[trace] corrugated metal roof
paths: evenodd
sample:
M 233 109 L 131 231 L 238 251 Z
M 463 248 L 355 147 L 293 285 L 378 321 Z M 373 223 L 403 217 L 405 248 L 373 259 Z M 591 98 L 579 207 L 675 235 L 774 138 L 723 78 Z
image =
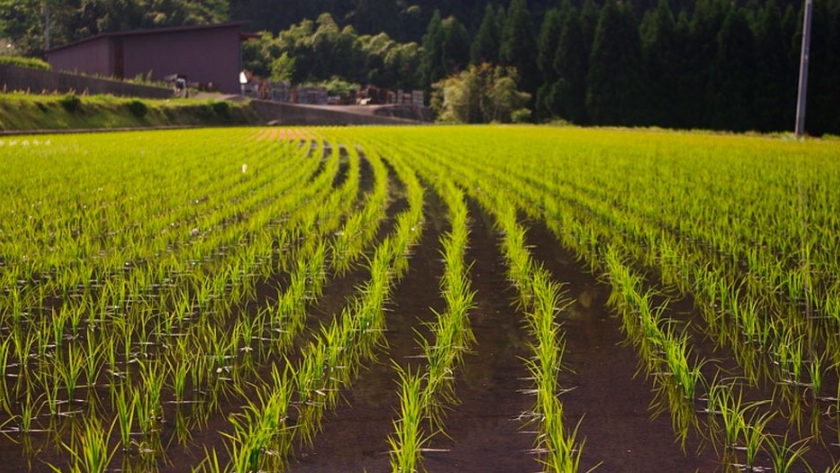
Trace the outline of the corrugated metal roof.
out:
M 109 32 L 103 33 L 78 41 L 50 49 L 46 54 L 75 46 L 81 44 L 111 37 L 120 37 L 140 35 L 149 35 L 173 33 L 188 31 L 241 27 L 247 24 L 248 22 L 236 21 L 222 23 L 199 25 L 188 25 L 172 27 L 149 28 L 124 31 Z M 240 35 L 240 41 L 248 39 Z

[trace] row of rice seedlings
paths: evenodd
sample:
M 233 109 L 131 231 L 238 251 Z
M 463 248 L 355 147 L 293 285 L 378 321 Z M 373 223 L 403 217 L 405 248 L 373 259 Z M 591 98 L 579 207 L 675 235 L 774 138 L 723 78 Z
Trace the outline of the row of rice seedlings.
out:
M 561 286 L 553 281 L 548 271 L 535 263 L 525 243 L 525 229 L 517 221 L 516 208 L 500 194 L 488 209 L 495 214 L 498 227 L 503 235 L 502 251 L 508 266 L 508 275 L 511 281 L 519 290 L 519 302 L 528 316 L 528 325 L 536 340 L 531 346 L 535 356 L 526 362 L 535 384 L 533 391 L 536 396 L 535 407 L 531 417 L 538 425 L 539 433 L 535 450 L 546 471 L 567 472 L 578 471 L 585 440 L 577 440 L 577 433 L 580 422 L 572 429 L 565 425 L 563 417 L 563 407 L 559 397 L 564 391 L 558 381 L 562 366 L 562 358 L 565 347 L 561 326 L 556 318 L 573 302 L 562 295 Z M 489 199 L 479 199 L 485 206 Z
M 63 305 L 59 313 L 60 314 L 65 310 L 72 310 L 73 317 L 72 318 L 71 328 L 73 329 L 72 333 L 76 333 L 79 327 L 80 318 L 75 316 L 83 314 L 85 305 L 81 305 L 74 307 L 70 305 Z M 63 333 L 63 330 L 52 330 L 56 335 L 55 339 L 56 341 L 55 345 L 60 347 L 63 337 L 58 335 Z M 66 318 L 61 316 L 53 318 L 60 323 L 56 326 L 60 326 Z M 144 343 L 144 341 L 140 339 L 139 343 Z M 20 360 L 20 352 L 18 352 L 19 358 Z M 119 303 L 119 301 L 115 301 L 115 303 Z M 42 344 L 41 347 L 46 346 Z M 19 331 L 14 333 L 20 333 Z
M 597 237 L 591 234 L 592 227 L 584 227 L 576 226 L 574 230 L 581 230 L 576 234 L 577 238 L 570 238 L 572 246 L 576 243 L 578 248 L 584 246 L 584 250 L 579 252 L 586 255 L 588 260 L 592 261 L 593 267 L 598 267 L 602 264 L 598 259 L 598 247 L 601 243 L 601 237 Z M 795 377 L 804 371 L 804 367 L 808 364 L 796 360 L 800 359 L 797 355 L 802 350 L 795 350 L 791 353 L 792 365 L 793 369 L 786 370 L 789 374 L 787 378 L 775 378 L 778 379 L 799 379 Z M 818 362 L 813 364 L 814 368 L 813 371 L 814 379 L 816 379 L 818 385 L 822 377 L 819 367 L 822 364 Z M 556 232 L 559 234 L 564 234 L 569 235 L 569 230 L 567 224 L 567 219 L 557 218 L 557 220 L 562 221 L 565 228 L 562 229 L 562 232 Z M 742 360 L 745 354 L 749 354 L 752 349 L 736 350 L 739 355 L 739 363 L 744 364 Z M 610 220 L 611 224 L 614 228 L 623 226 L 624 222 L 620 222 L 620 218 Z M 511 169 L 507 168 L 503 172 L 499 172 L 493 177 L 500 176 L 509 176 Z M 549 199 L 542 197 L 540 198 L 531 200 L 531 202 L 546 203 Z M 624 238 L 619 238 L 617 241 L 627 244 L 629 242 L 634 243 L 632 239 Z M 798 400 L 798 397 L 793 396 L 789 401 L 793 407 Z M 800 337 L 788 335 L 780 339 L 799 339 Z M 802 409 L 795 407 L 789 410 L 795 413 Z M 519 190 L 527 187 L 520 185 L 517 187 L 511 187 Z M 629 248 L 628 251 L 633 251 L 633 244 L 624 247 Z M 791 422 L 797 422 L 795 415 L 791 417 Z M 812 420 L 816 424 L 817 416 L 812 415 Z M 818 432 L 818 428 L 812 425 L 812 431 Z M 801 348 L 802 344 L 794 344 L 794 348 L 798 346 Z M 786 385 L 795 384 L 790 382 L 785 382 Z M 628 221 L 627 224 L 632 226 L 632 221 Z M 612 238 L 608 231 L 605 235 Z M 789 361 L 783 364 L 786 365 L 791 364 Z M 679 349 L 674 353 L 680 353 Z M 808 337 L 807 338 L 812 339 L 815 337 Z M 821 359 L 818 355 L 816 359 Z M 786 392 L 783 388 L 782 393 Z M 741 346 L 740 343 L 735 346 Z M 581 246 L 580 243 L 585 243 Z M 773 340 L 778 340 L 778 337 Z M 612 233 L 615 233 L 613 229 Z M 639 248 L 637 245 L 635 248 Z M 679 344 L 673 346 L 679 346 Z M 798 367 L 803 369 L 798 369 Z
M 398 215 L 394 232 L 379 245 L 369 261 L 370 279 L 361 289 L 360 294 L 349 303 L 333 323 L 322 328 L 320 335 L 302 351 L 300 362 L 295 369 L 274 380 L 272 389 L 286 389 L 289 385 L 294 387 L 294 401 L 289 400 L 281 411 L 286 412 L 292 403 L 297 407 L 298 417 L 295 428 L 289 434 L 303 442 L 311 442 L 320 427 L 321 417 L 326 410 L 334 407 L 338 401 L 338 389 L 351 383 L 361 362 L 372 359 L 376 345 L 382 342 L 385 326 L 384 305 L 393 286 L 406 270 L 410 249 L 420 237 L 419 229 L 422 224 L 423 189 L 410 170 L 398 168 L 397 172 L 408 188 L 409 209 Z M 270 448 L 277 455 L 265 456 L 266 449 L 247 435 L 239 435 L 231 438 L 232 463 L 245 469 L 235 471 L 257 471 L 265 467 L 281 469 L 289 450 L 279 450 L 275 443 Z M 237 431 L 255 432 L 253 425 L 263 414 L 243 418 L 247 423 L 238 422 Z M 253 413 L 261 411 L 252 408 Z
M 585 441 L 577 441 L 579 422 L 573 430 L 564 426 L 562 403 L 558 397 L 564 393 L 557 380 L 560 371 L 564 345 L 562 333 L 555 317 L 572 303 L 561 296 L 561 287 L 552 281 L 548 272 L 534 263 L 525 243 L 525 230 L 517 221 L 516 208 L 510 199 L 511 195 L 501 187 L 495 187 L 469 170 L 454 169 L 454 153 L 437 161 L 442 172 L 450 172 L 486 210 L 495 216 L 497 224 L 503 236 L 502 252 L 505 257 L 510 281 L 518 290 L 518 304 L 528 315 L 529 326 L 537 341 L 533 346 L 535 357 L 527 362 L 535 383 L 536 402 L 534 411 L 530 416 L 538 425 L 539 433 L 535 450 L 545 468 L 554 471 L 577 471 Z
M 79 305 L 76 307 L 86 307 L 95 304 L 93 300 L 96 294 L 91 291 L 84 294 L 80 294 L 81 297 L 72 298 L 65 300 L 62 307 L 66 306 L 70 302 L 77 300 L 79 300 Z M 122 302 L 121 300 L 117 300 L 113 305 L 109 304 L 102 307 L 114 307 Z M 78 325 L 79 319 L 74 317 L 72 320 L 74 322 L 73 326 L 75 329 Z M 123 289 L 120 294 L 116 295 L 124 298 L 125 294 Z M 161 279 L 162 273 L 159 269 L 158 272 L 158 279 Z M 113 288 L 117 286 L 113 285 L 106 286 L 104 289 Z M 105 298 L 98 298 L 98 301 L 108 300 Z M 168 288 L 174 286 L 173 284 L 167 284 Z M 82 313 L 79 311 L 73 312 L 77 314 Z
M 235 386 L 242 383 L 239 369 L 230 365 L 230 360 L 235 360 L 237 355 L 236 344 L 237 346 L 238 333 L 248 331 L 255 325 L 261 325 L 257 322 L 252 325 L 245 325 L 241 324 L 241 318 L 234 327 L 232 341 L 225 341 L 225 337 L 218 337 L 218 332 L 212 329 L 212 325 L 207 328 L 207 334 L 211 334 L 212 338 L 208 340 L 207 346 L 215 347 L 215 355 L 208 357 L 203 357 L 203 359 L 210 359 L 215 366 L 216 373 L 221 374 L 230 373 L 232 376 L 231 380 Z M 159 396 L 152 396 L 151 400 L 143 402 L 140 406 L 144 407 L 159 405 Z M 139 416 L 142 419 L 156 419 L 154 413 L 147 408 L 143 410 L 143 414 Z M 219 385 L 217 380 L 213 390 L 214 395 L 209 403 L 211 409 L 217 403 L 218 399 L 215 394 Z M 220 381 L 226 378 L 220 376 L 216 379 Z M 199 373 L 205 370 L 198 369 L 194 371 Z M 185 373 L 181 369 L 182 379 Z M 141 430 L 148 430 L 145 428 L 141 426 Z M 159 392 L 159 390 L 153 390 L 152 392 Z M 243 336 L 243 341 L 247 338 Z M 224 388 L 224 384 L 220 385 Z M 151 411 L 151 415 L 147 414 Z M 155 385 L 158 383 L 151 383 Z
M 715 283 L 708 283 L 706 279 L 696 278 L 694 286 L 704 288 L 695 292 L 695 302 L 704 305 L 706 294 L 712 294 L 712 303 L 704 306 L 719 315 L 722 304 L 737 322 L 733 326 L 742 328 L 736 331 L 726 329 L 730 325 L 716 317 L 706 317 L 718 342 L 725 340 L 731 345 L 737 361 L 752 384 L 757 385 L 761 377 L 767 377 L 781 384 L 780 395 L 790 406 L 790 421 L 798 423 L 802 414 L 801 403 L 802 395 L 810 392 L 812 399 L 822 397 L 820 393 L 822 374 L 826 367 L 821 361 L 822 357 L 817 353 L 810 355 L 816 362 L 810 363 L 802 357 L 805 353 L 803 340 L 813 340 L 817 338 L 804 324 L 793 325 L 772 321 L 761 325 L 760 333 L 757 328 L 749 329 L 744 327 L 757 327 L 758 307 L 755 301 L 743 301 L 737 296 L 728 296 L 731 285 L 718 278 Z M 568 214 L 551 210 L 555 204 L 546 201 L 546 207 L 555 215 L 563 215 L 556 220 L 563 225 L 554 225 L 556 230 L 561 226 L 565 235 L 586 234 L 582 227 L 566 218 Z M 812 411 L 812 433 L 818 438 L 820 414 Z M 567 240 L 567 244 L 580 247 L 579 242 L 587 239 L 571 237 Z M 761 353 L 769 352 L 774 363 L 761 362 Z M 805 370 L 813 381 L 803 381 Z M 776 374 L 767 370 L 768 366 L 777 368 Z M 793 339 L 801 342 L 792 344 L 783 341 Z M 742 334 L 746 334 L 747 343 L 743 344 Z M 592 251 L 589 257 L 597 257 L 597 252 Z M 797 327 L 806 327 L 803 335 Z M 632 251 L 633 246 L 624 246 Z M 594 268 L 600 264 L 595 260 Z M 719 287 L 724 291 L 716 292 Z M 595 237 L 591 241 L 600 241 Z
M 675 338 L 673 343 L 669 343 L 664 350 L 659 350 L 656 345 L 645 341 L 646 333 L 656 333 L 663 307 L 652 311 L 647 305 L 652 294 L 641 295 L 637 294 L 642 308 L 648 307 L 640 312 L 650 314 L 640 320 L 649 322 L 639 325 L 640 351 L 647 354 L 641 358 L 651 360 L 652 365 L 648 366 L 649 370 L 654 368 L 659 358 L 657 352 L 665 357 L 669 370 L 658 374 L 660 378 L 663 373 L 670 379 L 671 373 L 681 374 L 676 377 L 686 381 L 677 384 L 669 383 L 660 384 L 657 392 L 660 404 L 666 397 L 672 412 L 672 420 L 675 430 L 684 441 L 690 425 L 696 424 L 692 419 L 691 404 L 685 396 L 685 387 L 690 387 L 689 391 L 696 391 L 701 363 L 691 370 L 686 360 L 687 350 L 685 332 Z M 592 236 L 587 237 L 585 228 L 569 224 L 568 219 L 558 220 L 563 222 L 563 228 L 565 235 L 573 237 L 567 240 L 567 244 L 574 248 L 591 261 L 590 266 L 594 268 L 602 268 L 599 251 L 600 239 Z M 618 278 L 626 286 L 632 287 L 636 284 L 633 277 Z M 546 207 L 551 208 L 550 201 L 545 199 Z
M 535 382 L 536 404 L 532 418 L 539 423 L 538 444 L 535 449 L 545 467 L 553 471 L 577 471 L 584 441 L 577 442 L 577 426 L 571 430 L 563 427 L 562 406 L 559 397 L 563 391 L 557 382 L 564 344 L 562 334 L 554 317 L 571 303 L 561 296 L 561 287 L 553 282 L 548 272 L 534 263 L 525 244 L 525 230 L 517 221 L 514 195 L 481 179 L 474 168 L 478 163 L 453 158 L 460 155 L 460 150 L 449 150 L 439 153 L 430 153 L 424 149 L 422 160 L 434 162 L 439 173 L 451 173 L 487 211 L 494 215 L 504 237 L 502 250 L 508 266 L 509 279 L 518 290 L 518 304 L 529 315 L 528 323 L 538 342 L 533 347 L 536 356 L 527 362 Z
M 638 328 L 635 338 L 642 348 L 643 356 L 649 372 L 653 372 L 660 381 L 658 393 L 660 397 L 667 401 L 672 413 L 672 421 L 676 432 L 681 441 L 685 441 L 690 426 L 694 424 L 693 401 L 698 381 L 701 377 L 699 371 L 700 363 L 692 368 L 689 363 L 685 333 L 678 335 L 673 334 L 671 328 L 664 332 L 659 326 L 659 320 L 662 310 L 652 311 L 647 304 L 650 294 L 646 294 L 642 300 L 647 317 L 642 317 L 643 324 Z M 526 302 L 533 297 L 533 291 L 527 282 L 519 283 L 521 298 L 520 303 Z M 528 265 L 523 262 L 511 265 L 513 275 L 529 273 Z M 509 240 L 522 240 L 522 235 L 505 233 L 505 238 Z M 490 186 L 486 181 L 475 186 L 489 191 Z M 629 289 L 634 295 L 639 296 L 631 282 Z M 623 278 L 622 285 L 627 286 L 628 278 Z M 515 213 L 507 217 L 515 222 Z M 628 327 L 635 327 L 639 324 L 633 324 Z M 526 261 L 521 256 L 519 261 Z
M 385 209 L 388 192 L 387 172 L 378 157 L 371 156 L 370 161 L 374 170 L 374 189 L 366 198 L 365 204 L 362 209 L 347 216 L 343 226 L 335 232 L 335 237 L 329 243 L 318 248 L 315 259 L 311 260 L 304 258 L 299 259 L 297 271 L 293 272 L 290 278 L 290 284 L 281 296 L 272 312 L 272 329 L 278 331 L 282 346 L 290 347 L 297 333 L 304 327 L 307 303 L 315 299 L 326 280 L 329 269 L 340 274 L 347 270 L 362 256 L 362 252 L 374 238 Z M 348 234 L 354 234 L 356 239 L 351 245 L 336 244 Z M 352 196 L 345 194 L 340 201 L 345 205 L 353 202 Z M 347 177 L 356 180 L 358 185 L 358 169 Z M 358 225 L 364 225 L 365 231 L 357 233 Z M 358 158 L 358 154 L 351 152 L 351 156 Z M 351 169 L 357 169 L 358 160 Z
M 641 277 L 625 265 L 619 252 L 614 246 L 608 246 L 604 253 L 607 276 L 612 287 L 609 303 L 622 314 L 622 325 L 630 342 L 636 347 L 640 355 L 640 362 L 648 375 L 653 377 L 657 397 L 653 404 L 667 404 L 659 409 L 669 409 L 674 432 L 684 449 L 689 431 L 692 427 L 698 428 L 694 407 L 699 388 L 703 387 L 704 379 L 700 369 L 705 362 L 692 357 L 686 330 L 678 330 L 673 322 L 662 316 L 667 308 L 666 302 L 657 308 L 653 307 L 653 290 L 643 294 Z
M 415 372 L 404 370 L 395 363 L 400 377 L 400 405 L 399 418 L 394 421 L 394 431 L 388 440 L 391 447 L 390 462 L 393 471 L 416 471 L 422 467 L 422 454 L 436 434 L 444 433 L 443 404 L 457 402 L 453 384 L 455 371 L 463 362 L 463 355 L 475 341 L 469 325 L 468 313 L 473 304 L 474 292 L 470 290 L 470 281 L 464 257 L 469 236 L 467 225 L 468 213 L 463 194 L 451 181 L 441 177 L 433 181 L 436 190 L 442 197 L 447 206 L 450 231 L 439 239 L 443 247 L 444 271 L 441 280 L 441 291 L 446 303 L 446 310 L 437 316 L 430 328 L 434 337 L 431 341 L 421 337 L 426 366 Z M 424 432 L 424 427 L 431 430 Z
M 384 164 L 372 148 L 367 155 L 367 159 L 372 168 L 374 177 L 374 186 L 367 201 L 377 205 L 366 205 L 361 211 L 351 214 L 345 222 L 343 230 L 336 233 L 336 238 L 332 241 L 330 249 L 332 267 L 341 275 L 351 269 L 355 256 L 360 253 L 367 243 L 375 237 L 379 227 L 377 223 L 381 212 L 385 208 L 388 190 L 387 171 Z M 349 146 L 351 155 L 358 155 L 359 151 L 355 146 Z
M 77 379 L 76 376 L 78 373 L 78 369 L 73 369 L 73 373 L 69 374 L 72 375 L 68 378 L 72 380 Z M 154 400 L 148 404 L 153 405 L 158 404 L 159 403 Z M 72 390 L 74 383 L 73 384 L 72 382 L 67 385 L 71 387 Z M 92 338 L 88 337 L 87 340 L 88 340 L 88 344 L 90 344 L 90 340 L 92 340 Z M 126 347 L 130 346 L 128 345 L 130 344 L 126 343 Z M 161 379 L 161 377 L 156 377 L 156 379 Z M 71 365 L 71 369 L 72 367 L 73 366 L 78 366 L 76 365 Z M 90 358 L 94 360 L 95 357 Z M 150 409 L 146 409 L 147 412 Z M 126 359 L 128 357 L 128 353 L 127 355 Z M 64 377 L 67 378 L 67 376 Z M 144 418 L 146 417 L 145 415 Z
M 59 292 L 61 287 L 71 288 L 89 285 L 91 274 L 119 274 L 123 272 L 125 261 L 136 261 L 132 256 L 142 248 L 149 248 L 148 255 L 163 251 L 172 242 L 171 237 L 189 238 L 189 230 L 194 227 L 183 221 L 206 203 L 183 205 L 195 201 L 195 197 L 175 200 L 174 206 L 183 207 L 185 212 L 175 220 L 165 213 L 157 217 L 148 214 L 156 210 L 144 206 L 145 201 L 132 201 L 130 205 L 123 204 L 124 198 L 118 195 L 112 201 L 103 201 L 100 194 L 92 196 L 97 201 L 77 205 L 82 209 L 68 209 L 69 215 L 75 215 L 75 220 L 64 222 L 58 208 L 52 215 L 41 219 L 52 219 L 55 225 L 87 225 L 94 227 L 87 231 L 73 230 L 76 234 L 59 227 L 25 240 L 15 240 L 17 246 L 33 240 L 39 248 L 31 251 L 23 250 L 28 258 L 7 258 L 16 263 L 8 268 L 17 271 L 29 271 L 36 284 L 56 288 L 48 293 Z M 172 202 L 183 194 L 175 189 L 175 185 L 185 189 L 183 181 L 171 181 L 167 178 L 154 182 L 167 191 L 173 190 L 168 196 L 155 199 L 158 204 Z M 91 252 L 74 250 L 67 254 L 55 245 L 66 244 L 94 247 Z M 91 205 L 109 209 L 120 209 L 115 213 L 105 213 L 100 216 L 86 209 Z M 40 228 L 50 223 L 33 223 L 31 218 L 26 225 Z M 101 189 L 114 189 L 117 185 L 102 183 Z M 154 187 L 147 184 L 135 186 L 141 195 L 143 187 Z M 72 268 L 78 265 L 78 272 L 64 269 L 68 264 Z M 54 194 L 60 194 L 62 189 L 51 189 Z M 127 222 L 128 218 L 138 218 L 143 220 Z M 241 180 L 228 178 L 227 182 L 233 183 Z M 62 168 L 54 168 L 53 172 L 64 172 Z M 186 230 L 174 230 L 179 226 L 185 226 Z M 43 241 L 44 235 L 49 235 L 50 241 Z M 224 174 L 236 179 L 235 173 Z M 57 184 L 65 181 L 60 178 L 56 178 Z M 104 169 L 109 162 L 103 159 Z M 46 268 L 38 270 L 33 265 Z M 255 159 L 262 159 L 257 152 Z M 224 199 L 226 192 L 219 192 Z M 148 177 L 140 175 L 136 180 Z M 174 185 L 165 187 L 169 181 Z

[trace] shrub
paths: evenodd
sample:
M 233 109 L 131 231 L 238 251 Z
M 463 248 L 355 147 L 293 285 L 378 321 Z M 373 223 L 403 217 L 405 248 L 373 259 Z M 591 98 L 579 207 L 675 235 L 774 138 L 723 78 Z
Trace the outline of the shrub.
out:
M 148 107 L 143 101 L 136 99 L 131 99 L 126 105 L 131 114 L 138 118 L 142 118 L 146 115 L 148 111 Z
M 14 66 L 50 71 L 53 69 L 50 64 L 40 59 L 34 58 L 15 56 L 0 56 L 0 64 L 6 64 Z
M 225 101 L 217 101 L 210 104 L 215 114 L 222 118 L 226 119 L 226 120 L 231 118 L 231 108 L 229 103 Z
M 63 96 L 58 100 L 61 105 L 66 111 L 70 113 L 74 113 L 81 110 L 81 106 L 82 102 L 80 98 L 74 93 L 70 93 Z

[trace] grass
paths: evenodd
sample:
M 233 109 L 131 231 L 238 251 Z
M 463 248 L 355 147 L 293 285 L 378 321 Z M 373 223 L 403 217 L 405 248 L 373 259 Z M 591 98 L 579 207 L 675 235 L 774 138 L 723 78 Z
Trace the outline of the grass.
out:
M 230 103 L 223 114 L 213 107 L 217 102 L 209 100 L 181 99 L 164 100 L 120 98 L 111 96 L 33 95 L 12 93 L 0 95 L 0 131 L 83 129 L 97 129 L 131 127 L 182 126 L 240 125 L 259 123 L 259 119 L 247 105 Z M 144 113 L 138 114 L 138 104 L 142 104 Z

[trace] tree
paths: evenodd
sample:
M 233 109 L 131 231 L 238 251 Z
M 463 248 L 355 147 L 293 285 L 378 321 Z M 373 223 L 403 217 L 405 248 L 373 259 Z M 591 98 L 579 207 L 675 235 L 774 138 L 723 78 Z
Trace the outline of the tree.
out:
M 596 30 L 590 61 L 586 102 L 587 112 L 593 123 L 600 125 L 622 125 L 627 126 L 644 124 L 641 99 L 643 92 L 643 81 L 640 72 L 642 68 L 641 47 L 638 29 L 633 19 L 631 9 L 625 5 L 618 6 L 614 0 L 608 0 L 602 9 Z
M 428 25 L 426 33 L 423 38 L 420 71 L 425 85 L 428 89 L 433 84 L 447 76 L 448 70 L 445 48 L 446 36 L 442 23 L 440 12 L 436 10 L 433 15 Z
M 554 59 L 557 52 L 563 25 L 563 17 L 559 9 L 550 9 L 545 16 L 540 31 L 537 56 L 537 66 L 541 73 L 542 80 L 537 90 L 536 101 L 536 109 L 537 117 L 541 119 L 548 119 L 556 115 L 556 101 L 554 91 L 554 86 L 559 79 L 558 74 L 554 67 Z
M 534 93 L 539 83 L 539 72 L 536 66 L 536 44 L 532 19 L 527 4 L 527 0 L 513 0 L 510 6 L 502 37 L 500 49 L 500 56 L 501 64 L 517 69 L 520 79 L 520 87 L 530 94 Z
M 471 63 L 477 65 L 484 63 L 498 63 L 499 59 L 499 51 L 501 42 L 502 26 L 504 23 L 504 11 L 502 7 L 499 7 L 498 14 L 491 4 L 488 4 L 485 9 L 484 15 L 478 30 L 471 46 Z
M 755 53 L 755 43 L 753 33 L 748 21 L 746 12 L 742 9 L 732 8 L 727 15 L 718 37 L 718 50 L 707 97 L 710 115 L 711 128 L 738 131 L 750 130 L 754 127 Z
M 583 15 L 571 6 L 565 15 L 562 29 L 554 59 L 554 68 L 558 75 L 557 80 L 553 86 L 553 92 L 555 100 L 556 114 L 562 118 L 576 124 L 586 124 L 587 120 L 585 98 L 586 100 L 588 65 L 592 42 L 587 42 L 583 29 L 582 22 Z
M 708 102 L 706 98 L 707 87 L 712 77 L 712 66 L 715 62 L 718 51 L 718 35 L 721 29 L 726 13 L 726 6 L 723 0 L 698 0 L 693 11 L 691 28 L 690 53 L 691 63 L 689 67 L 693 73 L 690 79 L 694 99 L 685 105 L 688 109 L 688 115 L 694 119 L 688 126 L 693 127 L 709 127 L 711 122 L 711 113 L 707 108 Z
M 443 20 L 442 25 L 444 32 L 445 41 L 444 48 L 449 71 L 464 69 L 470 63 L 470 53 L 471 39 L 465 26 L 460 22 L 453 15 Z
M 838 111 L 837 107 L 838 81 L 840 70 L 838 63 L 838 54 L 840 54 L 840 44 L 836 41 L 840 39 L 835 30 L 837 25 L 836 16 L 836 7 L 833 12 L 828 1 L 815 1 L 813 6 L 810 55 L 808 95 L 806 113 L 806 131 L 813 135 L 821 135 L 830 131 L 840 132 L 829 125 L 837 120 Z M 801 42 L 802 19 L 804 12 L 800 11 L 796 44 Z
M 703 96 L 702 89 L 698 92 L 693 81 L 697 73 L 692 67 L 693 63 L 690 56 L 692 51 L 691 38 L 691 23 L 687 13 L 684 9 L 679 15 L 675 27 L 673 49 L 674 59 L 672 64 L 674 81 L 672 85 L 674 90 L 675 102 L 671 105 L 672 111 L 671 115 L 673 122 L 671 126 L 678 128 L 689 128 L 698 121 L 697 117 L 693 116 L 692 103 L 696 101 L 702 104 L 704 102 L 696 100 L 697 95 Z
M 276 82 L 289 81 L 292 79 L 295 69 L 295 59 L 288 56 L 288 53 L 284 52 L 278 57 L 271 61 L 270 69 L 271 71 L 271 80 Z
M 394 0 L 355 0 L 356 7 L 352 14 L 352 24 L 357 31 L 361 34 L 377 34 L 383 32 L 392 35 L 399 33 L 399 9 Z
M 28 55 L 43 55 L 45 45 L 44 30 L 44 6 L 49 5 L 51 21 L 50 33 L 51 48 L 106 32 L 143 28 L 222 22 L 228 18 L 227 0 L 178 1 L 142 0 L 103 1 L 99 0 L 0 0 L 0 37 L 12 38 L 17 49 Z
M 667 0 L 660 0 L 657 8 L 646 13 L 641 25 L 642 48 L 645 67 L 645 77 L 646 91 L 645 95 L 647 123 L 664 127 L 673 127 L 676 121 L 674 114 L 677 103 L 677 77 L 675 67 L 680 58 L 677 46 L 676 24 Z
M 440 121 L 466 123 L 510 122 L 529 115 L 524 107 L 529 98 L 528 94 L 517 90 L 515 69 L 496 66 L 485 63 L 479 66 L 470 66 L 468 69 L 435 84 L 432 106 Z
M 755 28 L 756 52 L 755 113 L 755 125 L 758 130 L 766 132 L 788 130 L 792 128 L 795 122 L 796 78 L 797 65 L 790 60 L 789 49 L 792 36 L 785 36 L 782 24 L 782 16 L 775 0 L 768 0 L 760 11 Z
M 0 0 L 0 37 L 10 39 L 18 51 L 27 56 L 34 56 L 41 55 L 44 50 L 44 26 L 41 14 L 42 10 L 41 2 L 37 0 Z

